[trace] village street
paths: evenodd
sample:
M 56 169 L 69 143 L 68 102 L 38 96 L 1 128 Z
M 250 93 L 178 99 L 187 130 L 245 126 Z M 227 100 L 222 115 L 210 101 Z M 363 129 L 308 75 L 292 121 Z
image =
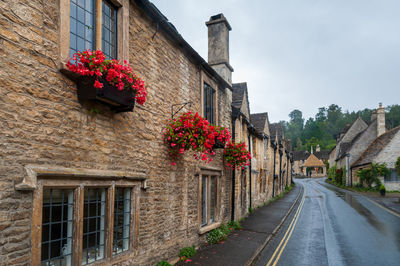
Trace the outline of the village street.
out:
M 304 188 L 302 196 L 298 202 L 296 207 L 288 218 L 279 232 L 268 244 L 260 255 L 257 265 L 398 265 L 400 258 L 400 216 L 385 209 L 375 204 L 365 197 L 358 194 L 337 188 L 328 184 L 322 179 L 303 179 L 296 182 Z

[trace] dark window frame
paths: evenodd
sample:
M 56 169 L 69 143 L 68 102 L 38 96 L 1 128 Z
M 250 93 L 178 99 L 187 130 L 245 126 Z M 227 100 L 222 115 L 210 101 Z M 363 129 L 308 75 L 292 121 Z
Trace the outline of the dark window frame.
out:
M 32 254 L 31 262 L 35 264 L 41 264 L 41 237 L 42 233 L 43 193 L 44 189 L 71 189 L 73 193 L 74 206 L 73 207 L 73 222 L 72 245 L 72 261 L 71 265 L 82 265 L 83 255 L 83 235 L 84 197 L 84 192 L 85 188 L 104 188 L 106 192 L 106 202 L 107 200 L 105 215 L 106 215 L 105 224 L 105 245 L 104 258 L 93 263 L 111 262 L 121 256 L 126 256 L 138 247 L 138 225 L 135 217 L 139 216 L 139 202 L 138 200 L 141 182 L 136 180 L 99 180 L 95 181 L 85 180 L 69 180 L 68 182 L 58 179 L 46 178 L 38 180 L 38 185 L 34 193 L 33 203 L 36 207 L 32 219 Z M 129 229 L 130 229 L 128 250 L 115 254 L 112 253 L 113 243 L 113 222 L 112 224 L 114 210 L 113 207 L 115 189 L 119 187 L 129 188 L 130 192 L 130 210 L 131 214 L 129 218 Z
M 106 59 L 117 59 L 118 55 L 118 33 L 117 29 L 118 23 L 118 7 L 114 5 L 111 1 L 106 0 L 102 0 L 102 15 L 101 13 L 102 19 L 102 30 L 101 28 L 102 34 L 101 33 L 102 50 L 105 55 L 106 55 Z M 105 24 L 105 16 L 109 17 L 111 20 L 110 20 L 113 24 L 110 28 L 110 29 L 107 28 Z M 105 31 L 106 29 L 110 31 L 111 35 L 112 41 L 107 41 L 105 38 Z M 108 6 L 113 14 L 113 18 L 111 18 L 111 14 L 109 15 L 105 13 L 105 6 Z M 114 49 L 110 49 L 110 53 L 105 52 L 105 45 L 106 43 L 110 45 Z
M 216 112 L 215 107 L 216 103 L 215 102 L 215 94 L 216 92 L 208 83 L 204 82 L 203 89 L 203 102 L 204 118 L 208 120 L 211 124 L 216 125 L 215 112 Z
M 221 198 L 220 191 L 221 191 L 220 186 L 221 186 L 220 181 L 220 172 L 204 171 L 200 176 L 200 180 L 201 184 L 200 189 L 200 227 L 206 227 L 210 225 L 218 222 L 220 218 L 220 196 Z M 214 189 L 212 192 L 212 184 L 214 184 Z M 204 188 L 207 189 L 204 194 Z M 204 201 L 204 196 L 206 197 Z

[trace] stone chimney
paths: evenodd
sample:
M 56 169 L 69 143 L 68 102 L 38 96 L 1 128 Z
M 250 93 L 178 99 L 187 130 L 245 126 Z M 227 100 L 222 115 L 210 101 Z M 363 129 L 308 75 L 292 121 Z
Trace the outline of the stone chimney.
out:
M 226 19 L 223 14 L 217 14 L 219 15 L 212 16 L 209 21 L 205 22 L 208 28 L 208 62 L 211 67 L 222 77 L 226 80 L 228 84 L 232 85 L 232 75 L 233 69 L 229 63 L 229 32 L 231 29 L 231 27 Z
M 320 152 L 320 145 L 318 143 L 316 147 L 316 152 Z
M 383 106 L 382 108 L 382 103 L 379 103 L 379 107 L 377 110 L 377 137 L 378 137 L 386 132 L 385 119 L 385 110 Z

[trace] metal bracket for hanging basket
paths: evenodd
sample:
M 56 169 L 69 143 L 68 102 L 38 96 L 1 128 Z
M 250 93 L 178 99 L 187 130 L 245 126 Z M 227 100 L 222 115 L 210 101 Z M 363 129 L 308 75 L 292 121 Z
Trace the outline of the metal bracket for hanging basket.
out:
M 171 107 L 171 117 L 173 121 L 175 115 L 181 111 L 185 106 L 189 105 L 189 108 L 191 108 L 191 106 L 192 102 L 184 102 L 186 103 L 177 104 L 173 104 Z M 176 107 L 179 106 L 181 107 L 176 111 L 174 113 L 174 107 Z

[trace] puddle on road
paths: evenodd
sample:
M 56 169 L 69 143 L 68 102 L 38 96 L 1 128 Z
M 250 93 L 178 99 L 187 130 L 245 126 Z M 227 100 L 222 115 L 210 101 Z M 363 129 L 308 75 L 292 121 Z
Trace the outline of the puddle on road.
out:
M 319 184 L 330 190 L 334 192 L 337 196 L 341 198 L 360 214 L 365 217 L 369 224 L 370 224 L 377 229 L 377 230 L 386 235 L 389 235 L 390 230 L 382 223 L 376 218 L 375 214 L 361 204 L 356 197 L 351 194 L 337 189 L 333 187 L 327 186 L 323 184 Z

